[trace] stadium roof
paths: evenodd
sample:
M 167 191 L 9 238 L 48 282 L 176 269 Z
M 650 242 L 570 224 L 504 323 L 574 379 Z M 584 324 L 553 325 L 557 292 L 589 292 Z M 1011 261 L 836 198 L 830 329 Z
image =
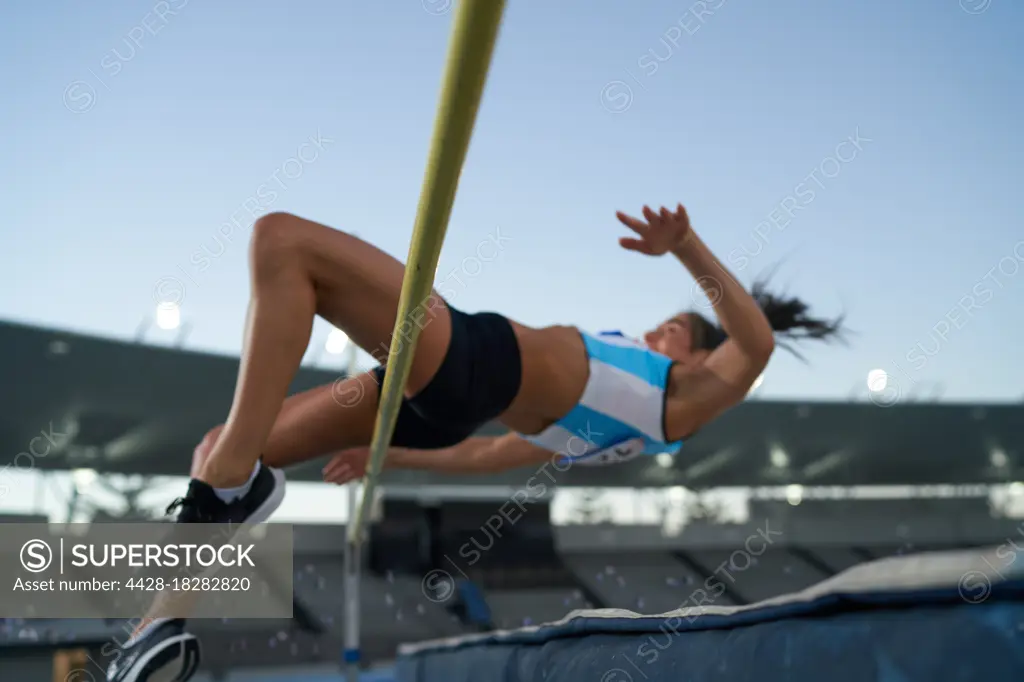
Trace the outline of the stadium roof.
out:
M 670 463 L 649 457 L 612 467 L 576 467 L 556 477 L 561 485 L 628 487 L 686 486 L 694 488 L 799 484 L 823 486 L 994 483 L 1024 480 L 1024 404 L 981 405 L 905 403 L 885 408 L 866 402 L 844 403 L 751 400 L 731 411 L 693 437 Z M 90 468 L 102 472 L 154 475 L 184 475 L 190 467 L 192 449 L 207 430 L 225 418 L 231 402 L 238 365 L 237 358 L 111 340 L 0 321 L 0 441 L 4 448 L 0 465 L 61 469 Z M 537 472 L 532 468 L 489 477 L 447 477 L 418 472 L 388 472 L 384 480 L 401 484 L 522 485 Z M 338 379 L 337 373 L 303 367 L 291 387 L 295 392 Z M 319 463 L 297 468 L 292 478 L 319 480 Z M 52 430 L 50 439 L 35 440 L 35 453 L 28 454 L 30 441 Z M 501 427 L 493 424 L 483 433 L 501 433 Z

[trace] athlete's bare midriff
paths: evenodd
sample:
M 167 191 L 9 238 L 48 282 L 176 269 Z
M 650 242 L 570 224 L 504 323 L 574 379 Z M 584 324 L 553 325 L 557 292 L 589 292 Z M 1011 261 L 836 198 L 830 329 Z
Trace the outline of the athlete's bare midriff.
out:
M 510 320 L 517 338 L 522 362 L 522 379 L 519 394 L 501 418 L 503 424 L 514 431 L 525 434 L 539 433 L 571 411 L 580 400 L 589 378 L 589 363 L 585 346 L 578 329 L 570 326 L 554 326 L 534 329 Z

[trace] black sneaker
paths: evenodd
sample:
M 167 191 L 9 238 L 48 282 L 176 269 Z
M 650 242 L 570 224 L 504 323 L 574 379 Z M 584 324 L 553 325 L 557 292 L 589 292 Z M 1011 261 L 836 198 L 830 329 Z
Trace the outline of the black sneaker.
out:
M 267 521 L 283 500 L 285 492 L 285 477 L 283 471 L 261 465 L 259 472 L 246 495 L 229 503 L 223 502 L 216 494 L 212 486 L 195 479 L 191 480 L 186 495 L 175 500 L 167 509 L 168 515 L 178 512 L 177 523 L 208 523 L 237 525 L 248 524 L 257 524 Z
M 194 675 L 200 663 L 201 651 L 199 643 L 195 636 L 184 632 L 184 619 L 171 619 L 156 625 L 142 639 L 120 648 L 119 656 L 108 666 L 106 682 L 186 682 Z
M 279 507 L 285 495 L 285 477 L 281 470 L 262 466 L 246 495 L 229 503 L 222 501 L 216 494 L 213 487 L 199 480 L 191 479 L 186 495 L 173 501 L 167 508 L 167 515 L 177 513 L 176 522 L 163 540 L 164 545 L 175 545 L 200 541 L 219 547 L 230 543 L 244 527 L 265 522 Z M 166 581 L 185 576 L 191 578 L 197 577 L 187 568 L 182 566 L 162 566 L 155 568 L 147 568 L 139 572 L 149 578 L 161 578 Z M 205 576 L 213 575 L 217 567 L 210 567 L 201 573 Z M 176 617 L 186 615 L 181 613 L 165 613 L 161 615 Z

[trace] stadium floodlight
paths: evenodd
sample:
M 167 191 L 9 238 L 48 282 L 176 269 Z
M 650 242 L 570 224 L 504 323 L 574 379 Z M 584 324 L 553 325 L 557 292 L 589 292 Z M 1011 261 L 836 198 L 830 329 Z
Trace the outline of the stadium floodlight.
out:
M 888 384 L 888 375 L 884 370 L 878 369 L 873 369 L 867 373 L 867 387 L 871 392 L 876 393 L 884 391 Z
M 349 336 L 339 329 L 333 329 L 328 336 L 325 345 L 326 352 L 333 355 L 339 355 L 344 352 L 349 342 Z
M 1008 487 L 1008 492 L 1011 496 L 1016 497 L 1024 497 L 1024 483 L 1018 482 L 1012 482 Z
M 770 448 L 770 461 L 773 467 L 780 469 L 784 469 L 788 467 L 789 463 L 789 458 L 782 446 L 774 443 Z
M 156 324 L 160 329 L 167 330 L 173 330 L 178 328 L 181 323 L 181 317 L 180 306 L 176 303 L 161 303 L 157 306 L 156 317 Z
M 77 469 L 72 471 L 72 480 L 77 491 L 81 493 L 93 484 L 96 480 L 98 476 L 95 470 L 89 469 Z
M 1009 458 L 1003 449 L 997 447 L 992 449 L 990 456 L 990 462 L 993 467 L 1000 468 L 1006 467 L 1009 462 Z
M 672 454 L 666 453 L 660 453 L 655 456 L 655 461 L 657 465 L 663 468 L 669 468 L 672 466 L 674 458 Z
M 163 331 L 176 331 L 173 342 L 174 347 L 182 347 L 193 329 L 189 321 L 183 319 L 181 306 L 179 302 L 167 302 L 161 302 L 156 305 L 155 315 L 146 315 L 141 318 L 135 332 L 135 343 L 143 343 L 147 333 L 155 327 Z
M 793 506 L 797 506 L 802 502 L 803 494 L 803 486 L 796 484 L 792 484 L 786 487 L 786 498 L 789 504 Z

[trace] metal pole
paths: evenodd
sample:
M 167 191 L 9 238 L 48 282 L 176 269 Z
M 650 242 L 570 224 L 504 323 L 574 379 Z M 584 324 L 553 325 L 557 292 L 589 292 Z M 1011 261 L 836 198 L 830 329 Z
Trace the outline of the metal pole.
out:
M 361 572 L 361 542 L 352 542 L 353 533 L 346 533 L 346 540 L 344 552 L 344 570 L 343 659 L 346 682 L 359 682 L 360 647 L 360 599 L 359 595 Z M 361 483 L 358 479 L 348 483 L 346 487 L 348 512 L 347 525 L 354 523 L 358 515 L 359 495 Z M 357 368 L 357 347 L 350 341 L 346 350 L 345 372 L 348 377 L 354 376 Z
M 359 682 L 360 647 L 360 601 L 359 597 L 361 564 L 361 541 L 351 541 L 350 536 L 346 538 L 344 568 L 344 624 L 343 639 L 344 645 L 343 658 L 346 682 Z M 347 485 L 348 501 L 348 524 L 352 524 L 357 514 L 358 494 L 361 483 L 354 481 Z

